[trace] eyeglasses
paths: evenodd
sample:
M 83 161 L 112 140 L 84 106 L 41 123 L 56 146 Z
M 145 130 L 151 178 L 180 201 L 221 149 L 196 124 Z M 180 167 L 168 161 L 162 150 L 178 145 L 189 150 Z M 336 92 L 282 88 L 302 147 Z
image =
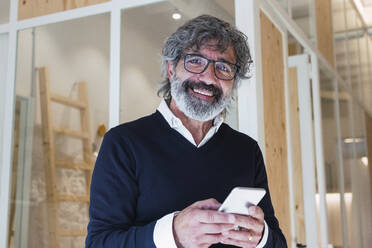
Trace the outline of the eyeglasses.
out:
M 214 68 L 214 72 L 216 77 L 221 80 L 230 80 L 234 79 L 238 68 L 238 66 L 234 64 L 233 64 L 226 61 L 217 60 L 219 61 L 209 59 L 202 56 L 203 55 L 195 54 L 184 54 L 184 67 L 187 71 L 192 73 L 199 74 L 203 73 L 208 67 L 210 62 L 213 62 Z

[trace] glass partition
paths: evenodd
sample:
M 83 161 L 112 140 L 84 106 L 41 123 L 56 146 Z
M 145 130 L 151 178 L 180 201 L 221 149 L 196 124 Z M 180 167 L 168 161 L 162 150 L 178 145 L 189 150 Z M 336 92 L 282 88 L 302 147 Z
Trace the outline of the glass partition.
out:
M 335 108 L 335 101 L 337 101 L 335 87 L 335 80 L 331 77 L 330 73 L 321 67 L 320 71 L 321 101 L 323 142 L 324 166 L 326 189 L 327 216 L 328 218 L 328 242 L 334 246 L 332 247 L 344 247 L 343 241 L 342 220 L 339 171 L 340 167 L 338 144 L 338 135 L 336 125 L 338 115 Z
M 360 45 L 359 40 L 363 35 L 363 31 L 361 30 L 362 24 L 359 16 L 357 12 L 354 8 L 350 0 L 346 0 L 346 20 L 347 34 L 346 32 L 348 43 L 347 42 L 348 58 L 348 63 L 350 75 L 350 81 L 352 89 L 353 96 L 360 98 L 361 96 L 361 80 L 362 82 L 361 74 L 361 70 Z
M 303 31 L 307 36 L 307 38 L 311 39 L 314 43 L 315 42 L 316 32 L 315 16 L 314 7 L 314 0 L 301 0 L 299 1 L 291 0 L 291 4 L 290 4 L 292 16 L 292 18 Z
M 0 24 L 2 24 L 9 23 L 10 9 L 10 0 L 0 0 Z
M 335 62 L 337 71 L 346 83 L 349 83 L 348 73 L 349 71 L 348 63 L 349 65 L 347 43 L 347 34 L 346 17 L 345 4 L 345 0 L 332 0 L 332 4 L 333 26 L 335 43 L 335 50 L 334 48 L 336 62 Z
M 360 243 L 359 236 L 361 232 L 360 221 L 359 215 L 356 211 L 358 203 L 358 197 L 353 194 L 353 188 L 355 191 L 355 183 L 352 178 L 354 167 L 353 160 L 354 162 L 354 154 L 355 142 L 354 142 L 352 125 L 353 125 L 352 101 L 350 94 L 341 88 L 339 91 L 340 122 L 341 131 L 342 150 L 344 177 L 344 200 L 346 211 L 346 218 L 348 234 L 347 233 L 348 244 L 354 244 L 350 247 L 362 247 Z
M 354 133 L 354 137 L 349 141 L 354 147 L 354 155 L 351 160 L 350 176 L 351 180 L 352 204 L 349 216 L 350 222 L 352 227 L 355 231 L 351 233 L 352 237 L 351 243 L 356 245 L 354 247 L 369 247 L 372 241 L 371 231 L 372 233 L 372 222 L 370 221 L 372 218 L 371 193 L 371 184 L 369 176 L 369 169 L 370 164 L 367 158 L 367 153 L 364 112 L 357 103 L 353 102 L 352 106 Z
M 108 14 L 104 14 L 20 31 L 18 35 L 18 49 L 16 83 L 16 99 L 14 131 L 14 148 L 12 168 L 12 178 L 9 232 L 9 246 L 18 248 L 23 247 L 56 247 L 57 242 L 61 248 L 84 247 L 88 217 L 90 176 L 103 135 L 108 124 L 109 82 L 109 42 L 110 18 Z
M 122 11 L 122 35 L 121 42 L 122 46 L 121 61 L 121 89 L 120 122 L 128 122 L 153 113 L 157 108 L 162 98 L 157 96 L 157 92 L 160 88 L 162 79 L 161 72 L 161 52 L 164 41 L 169 36 L 180 26 L 190 19 L 190 17 L 195 17 L 201 14 L 211 14 L 234 23 L 234 0 L 209 0 L 207 1 L 195 1 L 187 7 L 175 5 L 171 2 L 166 1 L 159 3 L 128 9 Z M 232 127 L 237 129 L 237 114 L 236 101 L 230 108 L 226 117 L 226 122 Z

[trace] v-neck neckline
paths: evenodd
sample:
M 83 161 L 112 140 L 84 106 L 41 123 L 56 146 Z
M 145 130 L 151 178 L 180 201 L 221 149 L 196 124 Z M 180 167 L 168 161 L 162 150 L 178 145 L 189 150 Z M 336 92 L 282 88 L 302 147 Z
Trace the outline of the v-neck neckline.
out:
M 226 124 L 222 123 L 222 124 L 218 130 L 206 143 L 199 147 L 190 142 L 189 140 L 180 133 L 171 127 L 170 125 L 158 110 L 153 115 L 160 121 L 163 128 L 168 129 L 170 133 L 177 141 L 182 143 L 192 148 L 193 151 L 197 152 L 201 152 L 208 149 L 208 147 L 217 142 L 218 141 L 218 137 L 224 132 L 225 126 Z

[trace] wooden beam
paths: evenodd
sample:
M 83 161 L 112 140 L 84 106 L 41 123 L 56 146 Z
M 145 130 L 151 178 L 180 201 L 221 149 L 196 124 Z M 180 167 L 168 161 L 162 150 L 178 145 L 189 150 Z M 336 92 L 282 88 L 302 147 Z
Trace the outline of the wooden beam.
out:
M 18 19 L 21 20 L 29 18 L 41 16 L 54 13 L 61 12 L 67 10 L 78 8 L 105 2 L 110 0 L 18 0 Z
M 289 193 L 287 148 L 285 100 L 284 79 L 284 63 L 282 34 L 264 13 L 260 11 L 262 56 L 263 90 L 264 114 L 265 145 L 266 153 L 266 166 L 273 205 L 282 230 L 288 242 L 289 248 L 292 240 L 291 235 Z
M 334 44 L 333 30 L 332 9 L 332 5 L 331 0 L 315 0 L 315 6 L 317 41 L 317 45 L 319 50 L 327 60 L 330 65 L 334 67 L 334 48 L 333 44 Z
M 293 170 L 293 186 L 295 205 L 295 216 L 296 238 L 296 242 L 300 244 L 306 244 L 305 224 L 304 215 L 304 205 L 303 182 L 302 161 L 301 146 L 300 131 L 300 119 L 299 112 L 298 89 L 298 83 L 297 68 L 289 68 L 289 77 L 290 99 L 290 111 L 291 133 L 292 152 Z

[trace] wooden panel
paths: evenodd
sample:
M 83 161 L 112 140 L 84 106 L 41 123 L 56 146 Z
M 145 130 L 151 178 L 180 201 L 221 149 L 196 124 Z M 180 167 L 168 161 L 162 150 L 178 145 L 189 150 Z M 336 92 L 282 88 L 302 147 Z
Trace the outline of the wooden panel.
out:
M 263 75 L 264 121 L 266 157 L 266 165 L 271 195 L 275 211 L 277 216 L 282 230 L 290 247 L 291 239 L 289 194 L 288 173 L 286 131 L 285 96 L 284 83 L 284 67 L 283 46 L 282 35 L 265 14 L 260 12 L 261 30 L 262 59 Z
M 300 244 L 306 244 L 305 226 L 304 217 L 304 204 L 303 187 L 302 168 L 301 157 L 302 159 L 301 150 L 300 127 L 299 107 L 298 96 L 298 85 L 297 68 L 290 68 L 289 71 L 290 104 L 290 111 L 291 133 L 292 148 L 293 174 L 293 186 L 295 205 L 295 214 L 296 238 L 296 242 Z
M 291 43 L 289 44 L 288 45 L 288 55 L 290 56 L 297 55 L 297 44 L 295 43 Z
M 366 134 L 367 142 L 367 149 L 368 161 L 368 165 L 370 178 L 370 182 L 371 192 L 372 190 L 372 117 L 365 113 Z
M 317 40 L 318 48 L 323 55 L 332 66 L 334 66 L 334 49 L 333 42 L 334 44 L 333 32 L 332 9 L 331 0 L 315 0 L 316 25 L 317 35 Z
M 106 2 L 110 0 L 19 0 L 18 9 L 18 19 L 20 20 L 49 14 L 63 11 L 96 4 Z

